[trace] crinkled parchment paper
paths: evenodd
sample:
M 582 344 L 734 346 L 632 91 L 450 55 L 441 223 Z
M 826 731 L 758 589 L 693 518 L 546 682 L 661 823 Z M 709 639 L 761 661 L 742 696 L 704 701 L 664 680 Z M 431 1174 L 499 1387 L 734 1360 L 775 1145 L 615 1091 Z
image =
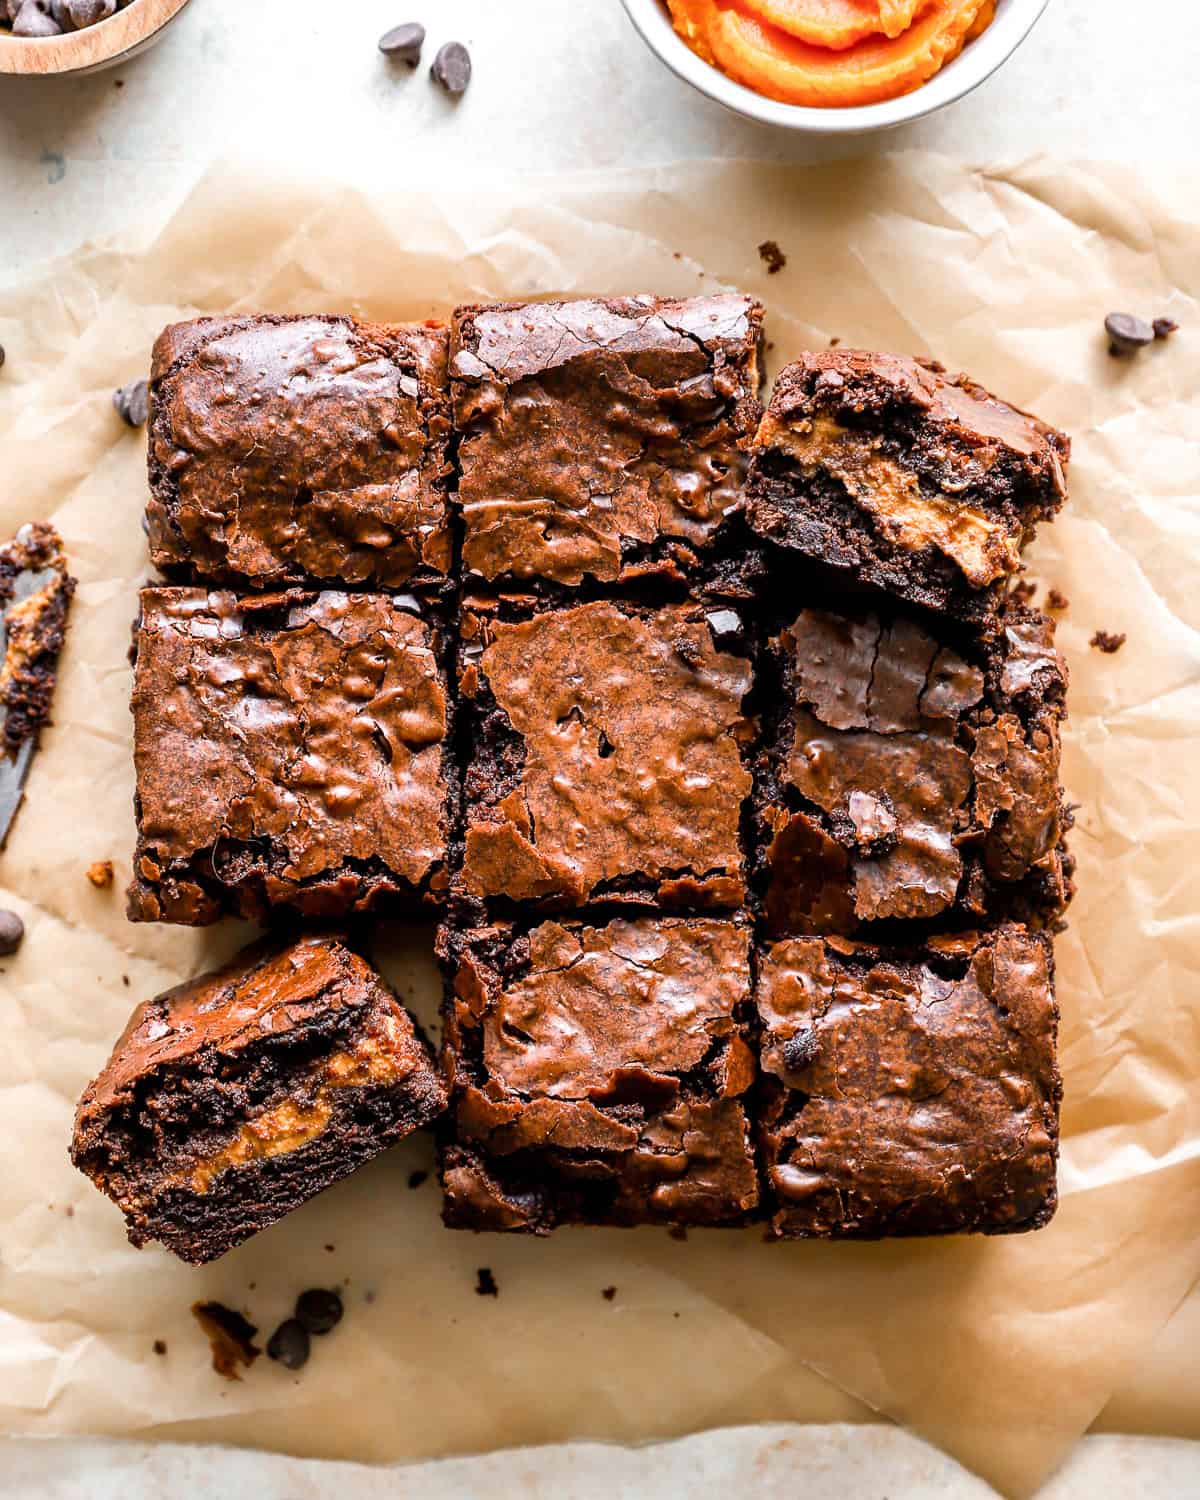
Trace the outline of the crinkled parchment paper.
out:
M 80 583 L 54 716 L 0 873 L 0 902 L 23 911 L 29 935 L 17 959 L 0 962 L 0 1421 L 9 1431 L 217 1439 L 317 1455 L 389 1460 L 575 1438 L 643 1440 L 740 1420 L 854 1417 L 863 1402 L 932 1439 L 1011 1494 L 1030 1492 L 1126 1380 L 1200 1273 L 1200 870 L 1195 853 L 1200 810 L 1200 589 L 1200 225 L 1195 194 L 1095 169 L 1038 163 L 982 172 L 914 155 L 822 169 L 728 166 L 370 194 L 228 168 L 214 172 L 153 245 L 93 250 L 0 294 L 0 533 L 43 515 L 62 528 Z M 756 1233 L 562 1232 L 547 1242 L 444 1232 L 434 1182 L 409 1190 L 409 1171 L 430 1164 L 428 1141 L 411 1142 L 203 1272 L 126 1244 L 119 1215 L 67 1163 L 73 1099 L 102 1061 L 133 1003 L 224 955 L 244 933 L 127 926 L 121 905 L 134 835 L 126 647 L 145 562 L 143 440 L 114 419 L 110 389 L 146 371 L 151 340 L 165 321 L 207 311 L 345 309 L 384 320 L 446 313 L 456 301 L 542 292 L 689 291 L 740 286 L 767 299 L 772 372 L 797 349 L 830 341 L 932 353 L 1073 432 L 1070 509 L 1035 544 L 1030 575 L 1070 596 L 1060 635 L 1074 671 L 1065 777 L 1078 802 L 1079 895 L 1058 950 L 1065 1082 L 1061 1211 L 1044 1233 L 887 1244 L 765 1246 Z M 246 1308 L 267 1334 L 301 1287 L 348 1281 L 346 1321 L 299 1378 L 261 1360 L 238 1386 L 217 1379 L 187 1307 L 200 1296 Z M 1107 356 L 1100 321 L 1114 308 L 1176 316 L 1184 331 L 1127 362 Z M 389 972 L 428 1019 L 437 1001 L 426 930 L 387 936 Z M 767 237 L 784 247 L 788 268 L 768 278 L 755 249 Z M 94 890 L 84 870 L 103 857 L 116 861 L 116 889 Z M 1129 633 L 1115 657 L 1088 648 L 1095 629 Z M 494 1270 L 499 1298 L 474 1295 L 478 1266 Z

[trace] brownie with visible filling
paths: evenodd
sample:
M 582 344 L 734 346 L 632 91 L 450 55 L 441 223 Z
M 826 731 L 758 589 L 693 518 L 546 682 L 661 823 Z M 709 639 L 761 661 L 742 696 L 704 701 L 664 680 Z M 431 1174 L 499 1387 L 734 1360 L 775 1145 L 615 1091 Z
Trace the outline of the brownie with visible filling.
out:
M 454 781 L 440 633 L 403 597 L 298 590 L 241 597 L 197 588 L 150 588 L 142 592 L 132 700 L 138 839 L 128 906 L 131 920 L 203 925 L 230 911 L 259 920 L 277 906 L 327 918 L 380 907 L 413 906 L 442 895 L 447 884 L 448 811 Z
M 1053 621 L 1015 602 L 1001 615 L 999 633 L 942 630 L 893 611 L 873 613 L 858 604 L 842 614 L 803 608 L 768 640 L 759 687 L 765 701 L 763 746 L 756 779 L 757 869 L 767 926 L 773 935 L 879 933 L 881 924 L 911 920 L 974 926 L 1012 917 L 1040 927 L 1057 921 L 1071 894 L 1071 863 L 1062 842 L 1069 820 L 1059 782 L 1060 722 L 1065 712 L 1066 666 L 1055 646 Z
M 460 625 L 459 704 L 468 756 L 464 769 L 465 847 L 455 892 L 475 907 L 576 908 L 603 901 L 641 902 L 667 907 L 734 907 L 745 897 L 745 869 L 739 820 L 751 786 L 742 703 L 752 682 L 737 612 L 684 603 L 656 609 L 626 601 L 596 601 L 570 608 L 528 609 L 476 600 L 464 606 Z
M 901 599 L 979 624 L 990 623 L 1019 564 L 1020 551 L 1038 522 L 1052 516 L 1064 501 L 1069 442 L 1065 435 L 987 392 L 965 375 L 952 376 L 931 361 L 838 348 L 806 354 L 781 372 L 756 435 L 746 511 L 753 531 L 786 549 L 821 560 Z
M 442 932 L 439 947 L 448 976 L 442 1055 L 452 1100 L 442 1158 L 445 1222 L 453 1228 L 544 1233 L 564 1223 L 714 1225 L 743 1223 L 759 1200 L 746 1097 L 755 1072 L 745 1030 L 751 1006 L 750 937 L 744 923 L 705 917 L 663 918 L 642 915 L 598 925 L 551 920 L 526 932 L 510 924 Z
M 297 581 L 389 588 L 444 585 L 452 561 L 447 502 L 450 426 L 446 328 L 435 324 L 389 325 L 357 322 L 345 316 L 257 316 L 200 319 L 167 327 L 154 345 L 150 390 L 148 531 L 153 562 L 176 582 L 212 581 L 237 587 L 274 588 Z
M 867 1238 L 964 1232 L 1004 1233 L 1040 1228 L 1055 1212 L 1060 1081 L 1055 1059 L 1057 1022 L 1051 941 L 1015 924 L 987 934 L 933 938 L 920 950 L 883 950 L 838 939 L 793 938 L 770 945 L 761 953 L 756 994 L 760 1028 L 761 1097 L 757 1125 L 771 1235 L 776 1238 Z
M 462 307 L 453 318 L 450 352 L 451 386 L 461 474 L 459 493 L 464 527 L 463 566 L 467 581 L 561 592 L 583 584 L 623 582 L 649 575 L 701 580 L 718 591 L 745 594 L 753 561 L 742 538 L 731 544 L 729 522 L 743 509 L 747 443 L 758 420 L 762 305 L 743 295 L 717 294 L 680 300 L 652 297 Z
M 309 936 L 282 950 L 256 944 L 219 971 L 189 981 L 138 1007 L 100 1075 L 86 1088 L 77 1108 L 71 1159 L 122 1210 L 134 1246 L 157 1240 L 185 1261 L 200 1264 L 221 1256 L 440 1114 L 448 1096 L 431 1054 L 406 1011 L 372 968 L 334 937 Z

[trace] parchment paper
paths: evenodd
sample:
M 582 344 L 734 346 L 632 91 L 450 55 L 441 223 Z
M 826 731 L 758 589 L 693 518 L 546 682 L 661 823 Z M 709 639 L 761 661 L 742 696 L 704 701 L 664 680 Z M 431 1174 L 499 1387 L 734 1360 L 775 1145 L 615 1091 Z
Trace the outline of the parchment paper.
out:
M 1200 1273 L 1200 946 L 1196 737 L 1200 722 L 1200 424 L 1200 223 L 1183 187 L 1044 162 L 974 172 L 922 154 L 809 170 L 749 164 L 369 193 L 221 167 L 151 246 L 91 249 L 0 294 L 0 533 L 41 515 L 60 526 L 81 583 L 54 716 L 0 873 L 0 902 L 22 911 L 30 931 L 18 958 L 1 963 L 0 1422 L 8 1430 L 214 1439 L 359 1460 L 401 1459 L 567 1439 L 645 1440 L 737 1421 L 861 1416 L 864 1403 L 928 1436 L 1011 1495 L 1029 1493 L 1125 1381 Z M 114 419 L 110 389 L 146 371 L 151 340 L 164 321 L 204 311 L 346 309 L 379 319 L 445 314 L 456 301 L 547 292 L 689 291 L 739 286 L 767 299 L 772 373 L 797 349 L 829 341 L 932 353 L 1073 432 L 1070 508 L 1036 543 L 1030 574 L 1071 597 L 1060 635 L 1074 672 L 1064 774 L 1078 802 L 1079 895 L 1058 950 L 1065 1084 L 1061 1211 L 1044 1233 L 879 1245 L 764 1245 L 756 1233 L 562 1232 L 547 1242 L 443 1231 L 434 1181 L 409 1191 L 408 1172 L 431 1165 L 428 1142 L 408 1143 L 206 1271 L 126 1245 L 119 1215 L 66 1162 L 73 1103 L 137 1000 L 213 962 L 246 936 L 232 924 L 201 934 L 124 923 L 121 903 L 133 840 L 127 640 L 145 563 L 143 441 Z M 236 1387 L 214 1376 L 188 1306 L 202 1296 L 244 1307 L 267 1334 L 303 1286 L 347 1282 L 348 1316 L 299 1377 L 261 1360 Z M 1109 359 L 1099 325 L 1113 308 L 1177 317 L 1184 331 L 1128 362 Z M 387 970 L 428 1021 L 437 1003 L 427 930 L 388 934 Z M 785 272 L 768 278 L 754 247 L 770 236 L 789 256 Z M 101 857 L 116 861 L 116 889 L 95 891 L 83 872 Z M 1115 657 L 1087 648 L 1095 629 L 1129 632 Z M 478 1266 L 494 1270 L 499 1298 L 474 1295 Z

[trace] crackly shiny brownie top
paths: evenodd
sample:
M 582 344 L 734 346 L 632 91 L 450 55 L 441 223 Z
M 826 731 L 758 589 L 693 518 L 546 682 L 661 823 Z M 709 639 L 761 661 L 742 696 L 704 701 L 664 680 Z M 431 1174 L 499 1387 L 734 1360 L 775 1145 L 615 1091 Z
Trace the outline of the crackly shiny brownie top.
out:
M 574 905 L 607 897 L 656 898 L 669 905 L 736 906 L 744 893 L 738 818 L 751 781 L 741 755 L 742 701 L 750 686 L 749 661 L 718 646 L 709 616 L 697 606 L 678 605 L 655 610 L 611 601 L 543 611 L 521 620 L 464 612 L 461 687 L 476 722 L 466 777 L 468 817 L 462 885 L 471 896 Z
M 760 1129 L 775 1232 L 783 1237 L 1018 1230 L 1043 1224 L 1054 1212 L 1059 1081 L 1055 1060 L 1056 1010 L 1049 939 L 1013 925 L 982 939 L 971 935 L 932 941 L 922 953 L 902 955 L 837 940 L 789 939 L 769 947 L 761 957 L 757 1004 L 763 1030 L 760 1063 L 767 1084 Z
M 449 408 L 446 368 L 447 331 L 436 325 L 381 325 L 332 316 L 205 318 L 166 328 L 155 344 L 151 380 L 149 533 L 152 561 L 173 576 L 263 587 L 308 580 L 393 587 L 436 580 L 448 573 L 451 553 L 447 511 Z
M 757 422 L 762 307 L 744 295 L 722 294 L 675 301 L 650 297 L 461 308 L 454 317 L 450 359 L 454 414 L 459 429 L 465 569 L 483 579 L 513 578 L 576 585 L 586 577 L 610 581 L 668 568 L 687 570 L 727 516 L 742 505 L 746 460 L 742 446 Z

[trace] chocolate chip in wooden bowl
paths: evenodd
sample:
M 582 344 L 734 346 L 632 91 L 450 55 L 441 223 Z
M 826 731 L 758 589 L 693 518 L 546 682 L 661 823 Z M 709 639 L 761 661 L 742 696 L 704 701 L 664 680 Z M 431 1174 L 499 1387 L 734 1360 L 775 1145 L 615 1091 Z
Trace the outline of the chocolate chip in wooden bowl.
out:
M 1128 355 L 1153 342 L 1155 338 L 1153 326 L 1145 320 L 1129 313 L 1113 312 L 1106 317 L 1104 326 L 1109 338 L 1109 353 L 1114 356 Z
M 60 23 L 70 30 L 81 30 L 110 18 L 117 12 L 117 0 L 62 0 L 59 17 Z
M 148 382 L 143 379 L 128 384 L 115 390 L 112 397 L 114 408 L 123 421 L 132 428 L 138 428 L 146 423 L 148 415 Z
M 310 1356 L 311 1344 L 309 1331 L 298 1318 L 290 1318 L 281 1323 L 267 1342 L 267 1356 L 290 1370 L 298 1370 L 306 1364 Z
M 25 931 L 23 922 L 18 914 L 10 910 L 0 910 L 0 957 L 7 957 L 15 954 L 23 940 Z
M 16 37 L 33 39 L 60 36 L 63 32 L 64 28 L 53 16 L 48 5 L 42 0 L 25 0 L 14 13 L 12 24 L 12 34 Z
M 432 78 L 451 96 L 461 96 L 465 91 L 472 76 L 472 62 L 467 48 L 459 42 L 453 41 L 443 45 L 436 55 L 430 70 Z
M 341 1321 L 344 1311 L 342 1300 L 336 1291 L 317 1288 L 306 1291 L 298 1297 L 295 1308 L 295 1316 L 308 1333 L 314 1335 L 323 1335 L 328 1333 Z
M 390 58 L 404 63 L 413 69 L 417 66 L 426 35 L 425 27 L 417 22 L 410 22 L 393 27 L 380 38 L 378 45 L 380 51 Z

